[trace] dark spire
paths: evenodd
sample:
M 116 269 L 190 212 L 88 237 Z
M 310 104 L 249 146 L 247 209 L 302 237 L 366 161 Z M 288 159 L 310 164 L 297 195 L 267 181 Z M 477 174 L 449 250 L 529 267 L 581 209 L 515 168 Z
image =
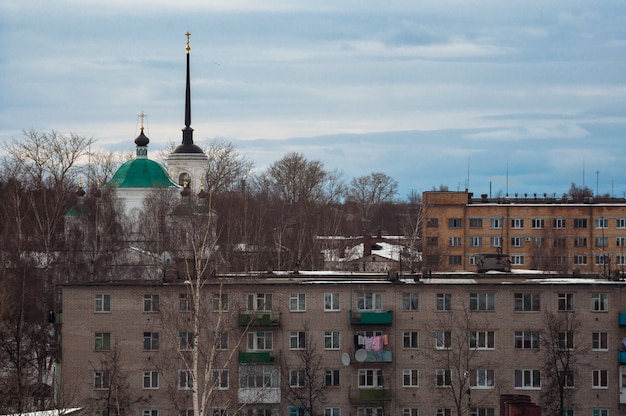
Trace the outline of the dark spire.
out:
M 190 85 L 190 43 L 189 39 L 191 35 L 188 31 L 185 35 L 187 36 L 186 54 L 186 86 L 185 109 L 185 128 L 181 130 L 183 133 L 182 144 L 178 146 L 172 153 L 203 153 L 201 148 L 193 143 L 193 130 L 190 126 L 191 122 L 191 108 Z

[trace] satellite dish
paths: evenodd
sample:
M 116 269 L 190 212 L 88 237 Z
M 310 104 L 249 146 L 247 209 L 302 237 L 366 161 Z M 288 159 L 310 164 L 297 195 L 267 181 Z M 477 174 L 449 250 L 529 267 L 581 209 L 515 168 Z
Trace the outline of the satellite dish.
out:
M 622 340 L 622 344 L 625 349 L 626 347 L 626 337 Z
M 161 257 L 162 266 L 165 268 L 169 266 L 172 261 L 172 258 L 170 253 L 166 251 L 165 251 L 161 254 L 160 259 Z
M 364 362 L 367 358 L 367 351 L 363 349 L 358 349 L 355 353 L 355 357 L 356 361 L 360 362 L 360 363 Z
M 344 352 L 341 357 L 341 361 L 344 366 L 348 366 L 350 363 L 350 355 L 346 352 Z

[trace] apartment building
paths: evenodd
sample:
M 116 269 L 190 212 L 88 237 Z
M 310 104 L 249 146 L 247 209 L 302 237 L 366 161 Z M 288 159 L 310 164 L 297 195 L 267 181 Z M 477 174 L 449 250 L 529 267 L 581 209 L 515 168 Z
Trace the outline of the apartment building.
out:
M 551 344 L 571 364 L 566 374 L 567 415 L 613 416 L 626 414 L 626 282 L 601 278 L 512 273 L 500 274 L 433 274 L 429 277 L 389 277 L 385 274 L 312 272 L 217 276 L 206 281 L 199 304 L 192 300 L 189 281 L 152 281 L 67 284 L 62 289 L 62 357 L 63 393 L 72 395 L 72 406 L 82 406 L 84 415 L 103 415 L 121 405 L 126 413 L 141 416 L 192 415 L 192 391 L 210 391 L 209 415 L 278 416 L 305 416 L 308 407 L 325 416 L 454 415 L 459 407 L 471 416 L 493 416 L 499 414 L 502 395 L 522 395 L 537 403 L 544 403 L 544 395 L 554 391 L 554 379 L 547 353 Z M 200 333 L 192 333 L 189 326 L 196 311 L 203 318 Z M 190 367 L 187 361 L 196 348 L 202 356 L 198 370 Z M 309 387 L 318 392 L 309 396 Z
M 615 198 L 575 200 L 566 197 L 560 198 L 545 196 L 529 195 L 500 198 L 488 198 L 486 194 L 474 199 L 472 192 L 424 192 L 423 197 L 423 252 L 424 268 L 428 270 L 455 271 L 476 271 L 485 263 L 495 264 L 495 259 L 502 268 L 546 270 L 568 273 L 594 273 L 618 276 L 623 275 L 626 261 L 626 199 Z M 493 268 L 486 264 L 484 269 Z

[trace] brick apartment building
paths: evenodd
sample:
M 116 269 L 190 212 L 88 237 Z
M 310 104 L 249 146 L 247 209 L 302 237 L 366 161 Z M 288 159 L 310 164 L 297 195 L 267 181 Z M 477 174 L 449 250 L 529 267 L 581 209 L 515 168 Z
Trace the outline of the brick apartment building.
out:
M 500 256 L 504 266 L 517 269 L 549 270 L 567 273 L 623 274 L 626 261 L 626 200 L 614 198 L 574 200 L 566 197 L 560 198 L 536 195 L 510 198 L 489 198 L 485 195 L 475 199 L 468 191 L 456 192 L 424 192 L 423 197 L 423 252 L 424 268 L 428 270 L 459 271 L 464 270 L 474 271 L 480 268 L 481 261 L 487 258 L 493 259 Z
M 525 395 L 539 405 L 550 384 L 550 371 L 545 359 L 549 340 L 574 357 L 567 379 L 567 393 L 574 396 L 568 415 L 626 416 L 626 282 L 601 278 L 583 278 L 514 273 L 500 274 L 437 274 L 419 279 L 360 273 L 297 272 L 213 277 L 202 290 L 207 304 L 205 334 L 199 334 L 199 349 L 217 355 L 210 369 L 212 396 L 209 415 L 292 416 L 310 415 L 291 393 L 306 392 L 305 370 L 314 371 L 326 394 L 323 402 L 316 401 L 314 411 L 325 416 L 456 415 L 454 394 L 459 394 L 461 407 L 471 416 L 493 416 L 499 414 L 501 394 Z M 155 281 L 71 284 L 63 287 L 62 346 L 62 371 L 65 388 L 74 393 L 73 405 L 83 406 L 85 415 L 103 415 L 112 404 L 112 371 L 118 371 L 117 388 L 122 388 L 128 402 L 123 413 L 144 416 L 191 415 L 190 371 L 182 361 L 194 336 L 187 327 L 191 313 L 188 281 Z M 561 330 L 553 340 L 545 322 L 549 316 L 578 324 Z M 219 317 L 225 330 L 210 343 L 208 334 L 214 334 Z M 303 351 L 310 351 L 319 361 L 303 361 Z M 117 354 L 117 366 L 110 366 L 113 352 Z

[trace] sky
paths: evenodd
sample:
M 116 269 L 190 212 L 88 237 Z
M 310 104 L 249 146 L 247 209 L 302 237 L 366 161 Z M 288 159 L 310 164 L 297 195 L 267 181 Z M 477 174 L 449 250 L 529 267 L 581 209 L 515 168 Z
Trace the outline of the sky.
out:
M 132 152 L 140 123 L 138 114 L 145 112 L 151 154 L 181 140 L 184 121 L 186 31 L 191 32 L 191 109 L 195 143 L 204 147 L 216 138 L 229 141 L 262 172 L 289 152 L 302 153 L 308 160 L 320 160 L 328 170 L 339 170 L 346 181 L 380 171 L 399 182 L 398 198 L 444 185 L 451 190 L 467 189 L 475 194 L 563 194 L 572 183 L 619 197 L 626 196 L 626 4 L 622 1 L 557 0 L 544 2 L 485 0 L 395 0 L 379 1 L 347 0 L 106 0 L 6 0 L 0 3 L 0 143 L 21 138 L 23 130 L 71 132 L 96 139 L 95 148 Z

